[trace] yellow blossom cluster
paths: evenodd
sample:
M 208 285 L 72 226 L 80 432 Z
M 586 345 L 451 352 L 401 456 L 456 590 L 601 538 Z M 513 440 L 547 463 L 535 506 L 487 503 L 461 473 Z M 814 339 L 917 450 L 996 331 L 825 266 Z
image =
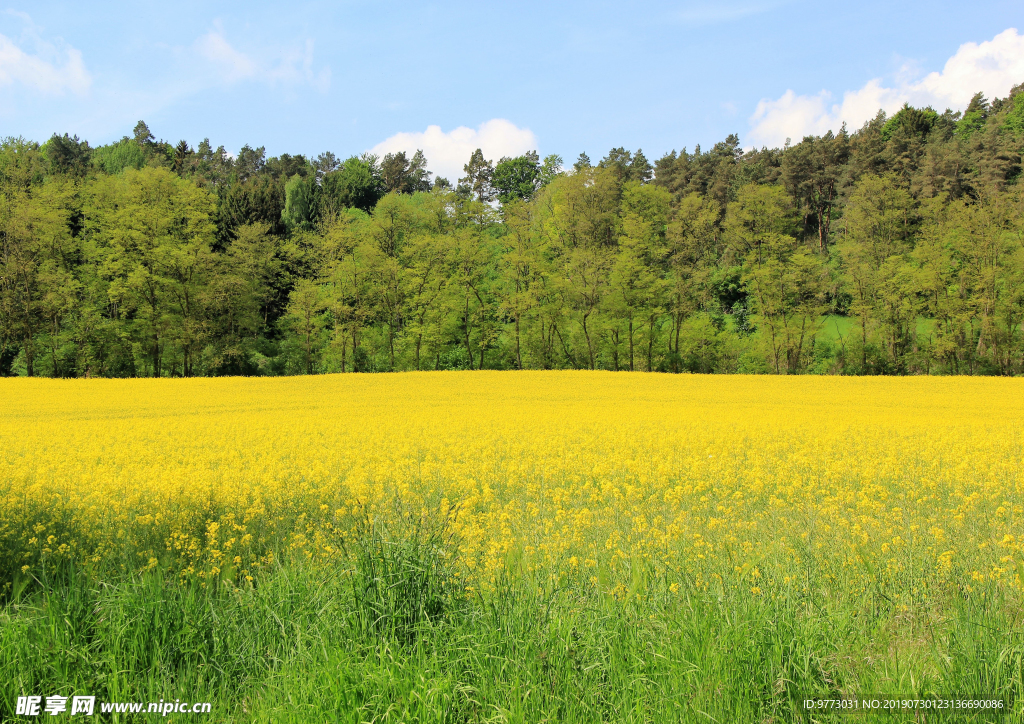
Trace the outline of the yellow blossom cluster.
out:
M 758 595 L 827 584 L 885 591 L 887 596 L 925 597 L 938 586 L 1021 585 L 1024 506 L 1024 379 L 700 376 L 580 372 L 461 372 L 246 379 L 102 380 L 0 380 L 0 556 L 6 581 L 21 572 L 39 575 L 62 566 L 139 571 L 160 566 L 186 576 L 248 578 L 278 560 L 299 558 L 315 564 L 346 558 L 346 542 L 361 521 L 399 525 L 403 519 L 449 520 L 465 574 L 486 587 L 506 570 L 547 580 L 564 577 L 630 593 L 663 582 L 666 590 L 736 586 Z

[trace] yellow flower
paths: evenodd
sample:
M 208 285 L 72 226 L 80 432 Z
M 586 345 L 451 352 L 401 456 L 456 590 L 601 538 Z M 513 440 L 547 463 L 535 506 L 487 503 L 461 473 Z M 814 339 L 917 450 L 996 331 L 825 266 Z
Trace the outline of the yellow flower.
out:
M 1 550 L 23 570 L 77 562 L 99 570 L 131 559 L 140 569 L 157 564 L 185 577 L 216 574 L 228 561 L 248 579 L 282 558 L 309 559 L 310 565 L 339 566 L 360 531 L 448 521 L 452 558 L 482 593 L 502 575 L 522 576 L 551 587 L 578 584 L 638 597 L 668 574 L 697 588 L 726 588 L 754 595 L 803 580 L 808 566 L 821 573 L 820 582 L 853 591 L 870 590 L 876 580 L 928 592 L 962 584 L 1020 587 L 1017 522 L 1024 513 L 1024 459 L 1019 432 L 1024 422 L 1024 379 L 854 378 L 635 375 L 594 372 L 474 372 L 203 380 L 74 380 L 0 379 L 0 488 Z

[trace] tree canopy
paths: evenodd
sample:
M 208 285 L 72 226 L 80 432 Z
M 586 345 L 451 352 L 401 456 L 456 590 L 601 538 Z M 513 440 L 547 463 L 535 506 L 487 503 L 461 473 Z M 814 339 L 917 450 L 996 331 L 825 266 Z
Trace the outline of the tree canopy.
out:
M 1020 374 L 1024 372 L 1024 191 L 1019 183 L 1024 135 L 1024 89 L 1018 85 L 1006 99 L 975 95 L 963 114 L 906 105 L 891 116 L 881 113 L 852 133 L 845 127 L 778 148 L 744 149 L 736 135 L 703 149 L 671 151 L 652 163 L 640 149 L 613 148 L 595 163 L 584 153 L 567 169 L 560 157 L 531 152 L 494 161 L 477 148 L 456 184 L 431 176 L 425 154 L 268 156 L 264 147 L 247 145 L 234 155 L 204 139 L 197 147 L 158 140 L 142 120 L 120 141 L 95 148 L 76 136 L 56 134 L 42 144 L 11 137 L 0 143 L 0 375 L 78 376 L 260 375 L 417 369 L 558 368 L 700 372 L 883 374 Z

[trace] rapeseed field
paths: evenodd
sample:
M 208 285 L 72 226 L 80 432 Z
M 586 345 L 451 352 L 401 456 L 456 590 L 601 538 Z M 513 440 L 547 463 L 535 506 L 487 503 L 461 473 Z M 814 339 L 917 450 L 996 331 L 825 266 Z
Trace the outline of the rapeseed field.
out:
M 0 672 L 31 686 L 164 691 L 187 685 L 209 689 L 219 720 L 314 721 L 655 721 L 664 720 L 825 721 L 840 714 L 806 709 L 806 699 L 877 696 L 1000 699 L 1001 709 L 960 714 L 973 722 L 1018 716 L 1022 654 L 1019 619 L 1024 567 L 1024 381 L 1014 379 L 671 376 L 582 372 L 464 372 L 250 379 L 130 380 L 0 380 L 0 561 L 4 604 Z M 208 652 L 173 638 L 204 624 Z M 234 640 L 248 655 L 217 649 L 217 641 Z M 116 642 L 106 625 L 120 615 L 125 623 Z M 41 654 L 40 637 L 64 641 Z

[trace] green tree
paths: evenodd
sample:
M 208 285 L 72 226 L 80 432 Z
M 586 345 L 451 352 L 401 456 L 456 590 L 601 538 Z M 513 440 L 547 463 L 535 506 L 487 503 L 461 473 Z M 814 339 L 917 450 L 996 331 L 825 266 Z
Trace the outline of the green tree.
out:
M 304 374 L 313 374 L 317 361 L 317 354 L 321 346 L 320 335 L 326 323 L 322 313 L 326 305 L 320 285 L 310 279 L 301 279 L 290 294 L 285 318 L 285 323 L 297 340 L 301 349 Z
M 128 169 L 120 176 L 103 178 L 91 189 L 89 230 L 103 254 L 104 273 L 111 278 L 110 290 L 111 300 L 132 310 L 135 338 L 151 375 L 159 378 L 165 371 L 191 376 L 194 372 L 197 355 L 207 337 L 205 286 L 213 268 L 212 246 L 214 239 L 214 196 L 164 169 L 147 168 L 137 171 Z
M 422 150 L 417 150 L 411 159 L 407 158 L 405 152 L 389 153 L 381 160 L 379 170 L 382 189 L 385 194 L 393 192 L 404 193 L 413 193 L 419 191 L 427 191 L 431 189 L 430 174 L 427 170 L 427 161 Z
M 288 181 L 285 186 L 285 202 L 281 217 L 288 230 L 310 231 L 320 220 L 320 207 L 321 187 L 316 183 L 316 179 L 311 176 L 303 177 L 295 173 Z
M 713 199 L 693 193 L 680 199 L 674 210 L 666 230 L 667 304 L 672 317 L 672 333 L 670 350 L 675 357 L 674 371 L 680 371 L 678 362 L 681 358 L 680 337 L 685 319 L 709 307 L 711 278 L 717 267 L 718 257 L 717 245 L 719 236 L 718 221 L 722 211 Z M 731 306 L 724 311 L 733 311 Z
M 263 171 L 266 165 L 266 158 L 265 147 L 261 147 L 254 149 L 246 143 L 240 150 L 234 162 L 234 170 L 238 181 L 243 182 L 256 176 Z
M 412 236 L 404 251 L 405 263 L 407 270 L 404 281 L 406 288 L 406 332 L 414 339 L 414 362 L 416 371 L 422 369 L 424 352 L 439 352 L 443 339 L 443 327 L 444 297 L 448 280 L 447 271 L 451 266 L 451 240 L 450 236 L 427 232 Z
M 909 193 L 894 175 L 884 177 L 866 176 L 856 185 L 845 210 L 843 240 L 841 247 L 843 281 L 852 298 L 851 310 L 858 319 L 861 333 L 860 348 L 860 370 L 865 373 L 872 371 L 868 364 L 869 334 L 879 333 L 890 362 L 899 370 L 904 369 L 906 353 L 911 345 L 917 313 L 914 299 L 913 274 L 907 265 L 913 217 L 913 201 Z
M 331 251 L 324 278 L 329 283 L 326 301 L 332 325 L 331 341 L 328 350 L 339 371 L 346 372 L 349 346 L 351 340 L 352 372 L 361 371 L 362 357 L 360 346 L 361 334 L 365 326 L 373 321 L 374 280 L 372 262 L 379 254 L 379 249 L 367 241 L 365 229 L 370 221 L 365 215 L 351 212 L 331 218 L 324 230 Z
M 612 149 L 606 157 L 599 162 L 598 167 L 610 169 L 620 183 L 634 182 L 643 183 L 649 182 L 653 176 L 653 167 L 639 148 L 635 155 L 624 148 L 620 147 Z
M 174 149 L 173 170 L 180 176 L 185 177 L 190 169 L 192 156 L 193 157 L 194 153 L 186 140 L 181 140 Z
M 133 133 L 134 139 L 139 146 L 143 148 L 147 148 L 155 143 L 155 139 L 148 126 L 144 121 L 140 120 L 134 128 Z
M 453 233 L 451 241 L 451 275 L 448 285 L 450 304 L 456 315 L 455 323 L 460 331 L 470 368 L 484 369 L 486 352 L 497 340 L 498 335 L 494 315 L 497 305 L 491 288 L 494 248 L 482 237 L 477 227 L 464 226 Z M 474 355 L 474 337 L 478 353 Z
M 1013 88 L 1008 99 L 1008 111 L 1004 119 L 1004 128 L 1019 139 L 1024 137 L 1024 83 Z
M 106 173 L 112 175 L 120 173 L 127 168 L 139 169 L 145 165 L 146 159 L 145 154 L 141 147 L 132 139 L 125 137 L 121 141 L 95 149 L 92 155 L 93 163 Z
M 465 176 L 459 179 L 459 188 L 464 189 L 466 194 L 473 195 L 480 202 L 491 202 L 495 197 L 495 192 L 492 183 L 494 168 L 492 163 L 484 158 L 482 150 L 478 148 L 473 153 L 464 168 Z
M 539 183 L 541 187 L 546 186 L 564 173 L 563 168 L 564 163 L 562 157 L 556 154 L 551 154 L 545 157 L 539 171 Z
M 962 117 L 956 127 L 956 133 L 960 138 L 968 139 L 983 127 L 990 111 L 990 105 L 982 92 L 978 92 L 972 98 Z
M 541 168 L 538 155 L 534 150 L 523 155 L 513 158 L 503 157 L 495 167 L 491 179 L 491 184 L 499 201 L 504 205 L 517 200 L 529 201 L 540 186 L 541 178 Z
M 608 274 L 614 259 L 618 233 L 619 183 L 612 170 L 592 167 L 558 179 L 545 188 L 544 200 L 545 212 L 540 220 L 544 243 L 550 248 L 555 268 L 552 272 L 553 281 L 562 302 L 564 312 L 578 325 L 586 351 L 587 367 L 594 369 L 597 363 L 598 327 L 596 323 L 608 286 Z M 554 330 L 571 365 L 582 366 L 556 325 Z
M 368 268 L 379 318 L 386 328 L 388 360 L 391 371 L 396 369 L 396 344 L 404 324 L 408 289 L 406 277 L 408 271 L 404 260 L 406 256 L 406 244 L 416 224 L 417 216 L 413 199 L 393 190 L 378 203 L 367 229 L 367 240 L 372 248 L 367 252 Z
M 819 251 L 826 254 L 829 248 L 831 223 L 835 204 L 838 200 L 840 181 L 850 153 L 845 125 L 835 137 L 830 131 L 822 137 L 808 136 L 799 144 L 788 150 L 782 157 L 782 178 L 789 192 L 802 207 L 804 227 L 815 227 L 817 232 L 817 243 Z
M 60 374 L 56 351 L 51 347 L 57 343 L 61 320 L 75 306 L 74 283 L 69 267 L 75 256 L 74 245 L 69 226 L 70 208 L 69 195 L 74 189 L 63 181 L 49 181 L 28 190 L 20 187 L 12 177 L 19 171 L 8 166 L 8 182 L 0 199 L 0 305 L 0 331 L 7 345 L 14 341 L 20 345 L 27 377 L 36 375 L 38 365 L 38 335 L 43 331 L 50 335 L 53 375 Z M 23 147 L 15 151 L 26 154 L 33 151 Z
M 543 289 L 543 278 L 547 269 L 546 256 L 534 223 L 535 210 L 532 204 L 512 202 L 503 208 L 505 233 L 501 237 L 501 246 L 498 271 L 501 301 L 499 313 L 512 320 L 515 364 L 517 369 L 524 369 L 523 341 L 530 316 L 540 304 L 538 293 Z
M 247 374 L 256 371 L 250 360 L 260 338 L 266 335 L 270 328 L 273 305 L 284 284 L 285 273 L 279 237 L 271 233 L 269 223 L 257 222 L 237 227 L 232 240 L 225 253 L 218 258 L 219 264 L 215 279 L 211 281 L 211 316 L 216 328 L 215 358 L 212 363 L 213 369 L 226 373 Z
M 43 150 L 49 161 L 51 172 L 57 174 L 64 174 L 81 177 L 87 172 L 91 157 L 91 150 L 87 141 L 80 141 L 77 136 L 71 137 L 66 133 L 62 136 L 55 134 L 43 145 Z
M 744 284 L 757 312 L 771 364 L 777 374 L 792 374 L 801 371 L 824 310 L 824 295 L 827 279 L 827 270 L 819 257 L 813 255 L 792 236 L 794 225 L 794 211 L 784 190 L 778 187 L 747 185 L 738 190 L 737 200 L 728 207 L 723 230 L 732 255 L 737 255 L 742 259 Z
M 638 321 L 647 326 L 647 341 L 646 370 L 652 371 L 656 324 L 664 309 L 665 280 L 662 266 L 667 250 L 665 237 L 671 200 L 671 194 L 663 188 L 643 185 L 635 181 L 627 183 L 623 190 L 621 230 L 617 252 L 610 271 L 610 292 L 609 299 L 614 315 L 625 321 L 628 346 L 628 366 L 631 372 L 635 369 L 635 329 Z M 615 353 L 615 369 L 619 368 Z
M 264 224 L 274 233 L 283 233 L 285 229 L 282 217 L 285 207 L 285 188 L 268 175 L 258 175 L 241 182 L 236 182 L 221 192 L 218 207 L 218 225 L 222 244 L 226 244 L 233 236 L 237 227 L 254 224 Z
M 367 212 L 371 211 L 382 196 L 382 183 L 372 158 L 361 158 L 353 156 L 345 161 L 337 170 L 325 173 L 322 179 L 322 203 L 336 211 L 346 208 L 357 208 Z

